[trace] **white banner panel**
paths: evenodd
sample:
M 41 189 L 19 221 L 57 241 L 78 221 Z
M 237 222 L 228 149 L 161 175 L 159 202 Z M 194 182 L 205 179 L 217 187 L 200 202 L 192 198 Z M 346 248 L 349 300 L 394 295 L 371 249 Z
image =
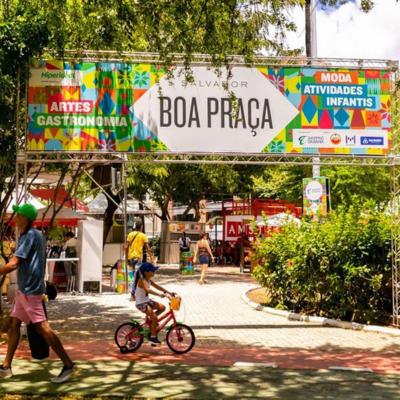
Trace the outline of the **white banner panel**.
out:
M 311 147 L 326 148 L 353 148 L 365 149 L 369 148 L 384 149 L 388 149 L 388 132 L 383 130 L 376 130 L 372 131 L 368 130 L 350 130 L 328 129 L 324 130 L 320 129 L 293 129 L 293 139 L 294 147 L 307 148 Z

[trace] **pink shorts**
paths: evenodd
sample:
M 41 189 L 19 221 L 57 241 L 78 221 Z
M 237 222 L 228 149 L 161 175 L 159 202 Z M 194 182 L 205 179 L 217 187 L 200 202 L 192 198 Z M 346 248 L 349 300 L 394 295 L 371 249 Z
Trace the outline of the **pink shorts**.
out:
M 43 294 L 35 295 L 25 295 L 19 291 L 17 291 L 16 296 L 13 303 L 11 311 L 10 316 L 17 318 L 26 324 L 29 324 L 30 322 L 35 323 L 46 321 L 46 318 L 43 307 L 42 302 Z

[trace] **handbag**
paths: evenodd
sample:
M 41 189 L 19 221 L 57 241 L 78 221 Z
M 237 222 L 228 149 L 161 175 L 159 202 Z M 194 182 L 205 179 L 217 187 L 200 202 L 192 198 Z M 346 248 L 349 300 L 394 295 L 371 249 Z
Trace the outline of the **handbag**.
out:
M 28 339 L 31 352 L 32 358 L 40 360 L 48 358 L 50 354 L 50 350 L 49 346 L 45 340 L 36 330 L 34 325 L 31 321 L 27 326 Z M 42 301 L 42 304 L 46 318 L 47 320 L 47 312 L 46 307 L 44 301 Z
M 172 297 L 170 303 L 170 309 L 176 311 L 180 310 L 181 300 L 181 298 L 179 297 Z
M 46 295 L 47 295 L 49 300 L 55 300 L 57 296 L 58 292 L 57 286 L 53 284 L 47 284 L 46 287 Z

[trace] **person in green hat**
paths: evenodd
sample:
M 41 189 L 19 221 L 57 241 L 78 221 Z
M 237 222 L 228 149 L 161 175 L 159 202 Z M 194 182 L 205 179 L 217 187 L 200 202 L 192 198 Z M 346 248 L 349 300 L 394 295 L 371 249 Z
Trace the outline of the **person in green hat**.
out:
M 45 291 L 44 278 L 46 261 L 45 257 L 46 247 L 46 241 L 42 233 L 32 226 L 37 217 L 38 213 L 35 207 L 29 204 L 25 204 L 20 206 L 14 205 L 13 209 L 16 214 L 15 221 L 20 235 L 17 248 L 14 255 L 8 263 L 0 268 L 0 276 L 18 269 L 18 290 L 12 306 L 10 316 L 11 320 L 7 353 L 0 370 L 0 378 L 9 378 L 13 376 L 11 364 L 20 340 L 20 329 L 22 322 L 26 324 L 33 323 L 37 332 L 45 339 L 48 344 L 60 358 L 64 366 L 59 376 L 51 379 L 52 383 L 61 383 L 78 374 L 80 370 L 76 364 L 70 359 L 57 335 L 51 329 L 47 321 L 42 302 L 43 295 Z

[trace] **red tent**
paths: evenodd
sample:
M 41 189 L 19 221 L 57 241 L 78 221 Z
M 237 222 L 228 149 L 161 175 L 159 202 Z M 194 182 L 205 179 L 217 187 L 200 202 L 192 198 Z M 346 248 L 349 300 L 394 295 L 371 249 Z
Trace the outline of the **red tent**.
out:
M 89 219 L 85 215 L 78 213 L 66 208 L 62 208 L 57 214 L 55 218 L 57 224 L 65 226 L 74 227 L 78 225 L 78 220 L 84 220 Z M 34 227 L 40 227 L 42 221 L 43 215 L 46 209 L 47 208 L 43 208 L 38 210 L 38 214 L 37 218 L 33 224 Z M 48 226 L 51 218 L 53 214 L 53 207 L 47 213 L 44 222 L 44 226 Z M 15 219 L 10 224 L 11 226 L 15 226 Z
M 56 204 L 61 205 L 65 198 L 66 200 L 64 204 L 65 207 L 74 208 L 80 211 L 87 212 L 90 210 L 81 201 L 75 198 L 70 196 L 68 192 L 64 188 L 60 188 L 57 193 Z M 38 197 L 44 200 L 48 200 L 53 201 L 54 197 L 55 189 L 32 189 L 31 192 L 34 196 Z

